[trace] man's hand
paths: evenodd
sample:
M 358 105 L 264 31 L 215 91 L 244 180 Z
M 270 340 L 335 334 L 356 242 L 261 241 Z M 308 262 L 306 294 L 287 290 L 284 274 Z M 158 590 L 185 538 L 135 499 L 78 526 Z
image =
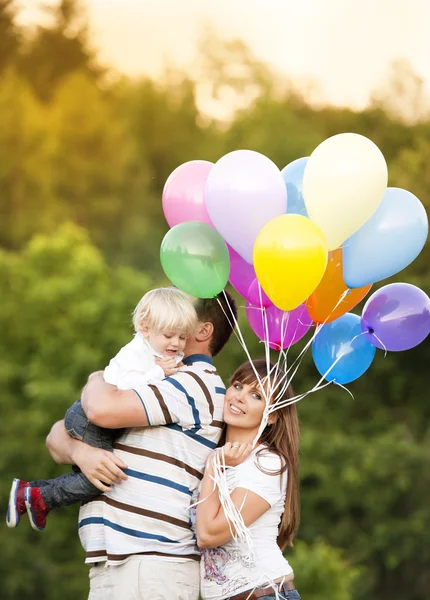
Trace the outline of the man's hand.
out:
M 170 357 L 164 357 L 160 358 L 156 358 L 156 364 L 162 367 L 163 370 L 166 377 L 168 377 L 178 372 L 179 369 L 177 364 L 174 358 Z
M 105 450 L 92 447 L 72 437 L 66 432 L 63 421 L 59 421 L 52 428 L 47 439 L 47 445 L 48 449 L 55 461 L 61 464 L 76 464 L 93 485 L 94 485 L 101 491 L 111 491 L 109 485 L 128 478 L 122 470 L 128 467 L 118 456 Z
M 74 455 L 75 462 L 82 472 L 93 485 L 103 492 L 111 491 L 111 485 L 112 485 L 128 478 L 122 469 L 126 469 L 127 465 L 117 456 L 111 452 L 98 448 L 91 447 L 86 444 L 82 444 L 76 448 Z

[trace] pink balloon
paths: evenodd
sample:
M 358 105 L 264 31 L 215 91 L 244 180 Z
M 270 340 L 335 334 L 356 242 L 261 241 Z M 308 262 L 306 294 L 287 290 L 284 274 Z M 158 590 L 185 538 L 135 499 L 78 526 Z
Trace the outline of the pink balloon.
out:
M 213 227 L 213 224 L 206 209 L 205 198 L 205 192 L 206 182 L 214 164 L 208 161 L 200 160 L 194 160 L 185 163 L 176 168 L 168 178 L 163 189 L 162 200 L 163 211 L 166 219 L 170 227 L 186 221 L 196 221 L 208 224 Z
M 289 312 L 285 312 L 273 305 L 268 308 L 261 309 L 253 306 L 247 302 L 246 312 L 249 323 L 252 329 L 259 339 L 265 342 L 267 340 L 271 348 L 278 351 L 282 348 L 287 348 L 299 341 L 305 335 L 312 325 L 312 320 L 304 304 Z M 266 315 L 267 323 L 267 331 L 266 328 L 264 314 Z
M 243 259 L 232 247 L 227 244 L 230 257 L 230 270 L 229 281 L 235 290 L 247 300 L 247 293 L 252 283 L 256 278 L 254 267 Z
M 274 304 L 265 293 L 262 288 L 258 281 L 257 276 L 251 284 L 246 294 L 245 299 L 252 305 L 257 307 L 261 307 L 268 308 Z

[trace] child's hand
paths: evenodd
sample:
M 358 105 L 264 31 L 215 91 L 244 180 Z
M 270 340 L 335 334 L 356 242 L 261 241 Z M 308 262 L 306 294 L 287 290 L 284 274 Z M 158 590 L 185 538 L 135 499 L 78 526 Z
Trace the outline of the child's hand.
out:
M 227 466 L 234 467 L 242 463 L 250 454 L 252 450 L 252 445 L 250 444 L 235 442 L 228 442 L 221 448 L 217 451 L 221 453 L 220 459 L 222 464 L 223 460 L 224 455 L 224 464 Z
M 156 364 L 162 367 L 163 370 L 166 377 L 170 376 L 178 372 L 178 366 L 176 363 L 175 359 L 170 357 L 163 357 L 161 358 L 157 358 L 156 360 Z

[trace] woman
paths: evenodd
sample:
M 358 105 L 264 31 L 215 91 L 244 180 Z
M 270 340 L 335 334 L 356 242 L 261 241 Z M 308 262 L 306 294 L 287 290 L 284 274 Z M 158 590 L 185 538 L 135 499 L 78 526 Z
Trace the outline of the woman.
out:
M 213 455 L 209 458 L 200 490 L 200 500 L 196 510 L 196 525 L 197 541 L 202 551 L 201 576 L 201 593 L 203 600 L 274 600 L 279 598 L 301 600 L 294 586 L 292 569 L 282 553 L 285 545 L 291 545 L 299 524 L 299 491 L 298 468 L 299 427 L 295 403 L 273 412 L 254 449 L 251 445 L 258 433 L 266 403 L 263 391 L 255 374 L 257 371 L 262 385 L 270 394 L 270 403 L 277 399 L 286 381 L 272 367 L 268 378 L 266 360 L 258 360 L 241 365 L 233 375 L 226 393 L 224 405 L 224 420 L 227 425 L 225 445 L 214 452 L 223 453 L 226 466 L 236 467 L 227 469 L 226 476 L 231 499 L 249 529 L 251 550 L 243 541 L 233 539 L 230 523 L 226 517 L 219 498 L 218 489 L 214 490 L 214 477 Z M 292 398 L 292 391 L 289 386 L 281 399 Z

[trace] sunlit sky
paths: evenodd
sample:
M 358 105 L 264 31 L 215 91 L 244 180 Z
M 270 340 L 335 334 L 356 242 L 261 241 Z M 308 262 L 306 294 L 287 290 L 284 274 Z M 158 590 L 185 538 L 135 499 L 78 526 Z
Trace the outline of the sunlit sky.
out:
M 366 104 L 370 94 L 386 80 L 390 65 L 395 59 L 407 59 L 414 71 L 424 80 L 426 90 L 430 92 L 430 0 L 80 0 L 87 7 L 94 43 L 103 61 L 130 75 L 149 74 L 155 76 L 161 72 L 167 63 L 185 68 L 193 63 L 199 38 L 206 24 L 211 24 L 220 37 L 228 39 L 239 37 L 247 43 L 255 55 L 297 83 L 310 79 L 316 81 L 321 92 L 321 99 L 334 104 L 360 107 Z M 21 4 L 26 10 L 21 17 L 24 21 L 38 20 L 37 0 L 21 0 Z

